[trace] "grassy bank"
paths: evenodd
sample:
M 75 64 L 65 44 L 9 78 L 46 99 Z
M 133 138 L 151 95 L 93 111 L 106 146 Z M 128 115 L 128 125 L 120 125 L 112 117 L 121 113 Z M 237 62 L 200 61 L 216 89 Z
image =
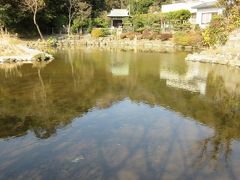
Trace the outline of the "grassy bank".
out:
M 17 38 L 5 33 L 1 33 L 0 38 L 0 63 L 6 62 L 25 61 L 35 61 L 33 60 L 41 61 L 52 60 L 53 58 L 52 56 L 48 54 L 38 50 L 34 49 L 28 48 L 24 42 Z

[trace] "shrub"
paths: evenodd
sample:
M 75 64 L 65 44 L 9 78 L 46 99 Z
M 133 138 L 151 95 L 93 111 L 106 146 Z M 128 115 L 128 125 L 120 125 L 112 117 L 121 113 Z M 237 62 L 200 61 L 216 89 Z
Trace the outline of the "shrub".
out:
M 133 40 L 135 37 L 135 33 L 132 33 L 128 34 L 127 38 L 130 38 L 128 39 Z
M 141 39 L 156 40 L 158 39 L 164 41 L 171 39 L 169 38 L 172 38 L 172 34 L 170 33 L 161 33 L 163 34 L 149 30 L 145 30 L 141 33 L 143 34 L 136 32 L 130 32 L 122 33 L 120 36 L 121 39 L 123 39 L 127 38 L 131 40 L 133 40 L 136 36 L 139 41 Z
M 226 26 L 224 21 L 224 17 L 222 16 L 214 16 L 210 24 L 203 32 L 203 36 L 204 44 L 210 46 L 217 44 L 224 44 L 227 40 L 227 33 Z
M 104 37 L 108 35 L 109 33 L 106 29 L 100 28 L 96 28 L 92 30 L 91 35 L 94 39 L 95 38 Z
M 139 28 L 134 31 L 140 33 L 141 33 L 145 30 L 147 29 L 143 27 L 141 28 Z
M 163 33 L 160 35 L 160 39 L 163 41 L 166 41 L 172 38 L 174 36 L 170 33 Z
M 144 27 L 146 23 L 144 18 L 143 15 L 135 15 L 134 17 L 133 15 L 132 23 L 133 21 L 133 26 L 135 31 L 140 28 L 143 28 Z
M 101 28 L 107 28 L 110 24 L 111 21 L 110 20 L 107 16 L 107 13 L 105 12 L 103 12 L 100 16 L 94 19 L 93 18 L 92 24 L 94 27 Z
M 179 21 L 175 23 L 174 26 L 174 30 L 177 31 L 189 31 L 193 28 L 190 27 L 192 26 L 190 22 L 188 21 L 181 22 Z
M 122 33 L 120 36 L 121 39 L 129 38 L 128 39 L 132 40 L 136 37 L 135 36 L 139 35 L 139 33 L 131 32 L 125 32 L 127 33 Z
M 228 13 L 224 16 L 222 15 L 218 15 L 214 16 L 208 27 L 204 30 L 203 34 L 204 44 L 210 46 L 216 45 L 221 45 L 225 44 L 228 38 L 229 33 L 240 26 L 240 6 L 238 5 L 234 5 L 227 10 Z
M 227 30 L 230 31 L 234 30 L 235 28 L 240 27 L 240 5 L 237 5 L 233 6 L 230 12 L 230 14 L 228 18 L 228 23 L 226 23 L 227 25 Z
M 50 46 L 56 46 L 57 44 L 57 39 L 52 37 L 49 37 L 47 40 L 47 44 Z
M 163 21 L 168 21 L 172 23 L 173 23 L 174 29 L 177 31 L 181 30 L 182 31 L 189 30 L 191 29 L 191 25 L 188 21 L 191 16 L 191 15 L 190 11 L 186 10 L 178 10 L 180 11 L 175 11 L 167 13 L 146 14 L 135 14 L 131 20 L 132 25 L 133 23 L 133 28 L 135 32 L 141 32 L 146 29 L 151 29 L 155 32 L 161 32 L 161 26 L 160 22 Z
M 189 19 L 191 16 L 191 12 L 188 10 L 179 10 L 177 11 L 173 11 L 166 13 L 164 13 L 165 20 L 166 19 L 172 21 L 177 20 L 181 21 L 185 21 L 189 20 Z
M 151 39 L 153 32 L 147 29 L 143 31 L 142 34 L 142 39 Z
M 198 32 L 178 32 L 174 34 L 173 39 L 174 37 L 174 42 L 178 45 L 188 46 L 189 45 L 195 46 L 196 45 L 201 45 L 202 43 L 202 37 L 200 33 Z
M 71 29 L 72 32 L 77 33 L 80 28 L 88 27 L 89 25 L 89 20 L 87 19 L 82 20 L 79 18 L 77 18 L 73 20 L 73 23 Z
M 133 16 L 132 21 L 133 26 L 135 31 L 136 31 L 140 28 L 148 28 L 160 23 L 160 21 L 163 17 L 162 13 L 158 13 L 156 14 L 138 14 Z
M 161 27 L 160 23 L 154 23 L 152 26 L 152 28 L 154 32 L 159 32 L 157 33 L 161 32 Z
M 131 18 L 124 18 L 123 21 L 123 31 L 125 32 L 129 32 L 134 30 L 133 27 L 131 20 Z

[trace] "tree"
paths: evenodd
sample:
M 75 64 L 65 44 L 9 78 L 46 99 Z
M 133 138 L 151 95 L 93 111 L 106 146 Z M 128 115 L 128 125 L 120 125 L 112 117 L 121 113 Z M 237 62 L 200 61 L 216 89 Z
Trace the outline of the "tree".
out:
M 230 10 L 235 6 L 239 6 L 240 4 L 240 0 L 218 0 L 218 2 L 219 6 L 224 8 L 225 10 L 226 15 L 228 16 L 230 14 Z
M 45 4 L 44 0 L 23 0 L 23 3 L 27 8 L 29 10 L 33 13 L 33 19 L 34 25 L 35 25 L 40 36 L 42 40 L 44 39 L 38 24 L 37 21 L 37 15 L 38 11 L 42 9 L 45 5 Z
M 71 31 L 71 24 L 74 18 L 79 17 L 80 17 L 82 21 L 83 19 L 84 18 L 88 17 L 91 13 L 91 9 L 92 9 L 90 5 L 87 3 L 80 0 L 67 0 L 68 2 L 68 35 L 70 35 Z
M 135 1 L 136 11 L 138 13 L 148 13 L 148 11 L 149 7 L 153 5 L 154 1 L 155 0 L 137 0 L 139 1 Z

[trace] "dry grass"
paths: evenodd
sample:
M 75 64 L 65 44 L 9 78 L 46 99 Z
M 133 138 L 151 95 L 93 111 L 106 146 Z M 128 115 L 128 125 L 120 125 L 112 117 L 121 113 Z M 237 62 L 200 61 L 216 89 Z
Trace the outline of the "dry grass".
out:
M 24 51 L 16 46 L 19 44 L 21 44 L 21 41 L 18 39 L 14 37 L 12 37 L 8 34 L 6 33 L 0 32 L 0 56 L 11 56 L 20 55 L 24 54 Z

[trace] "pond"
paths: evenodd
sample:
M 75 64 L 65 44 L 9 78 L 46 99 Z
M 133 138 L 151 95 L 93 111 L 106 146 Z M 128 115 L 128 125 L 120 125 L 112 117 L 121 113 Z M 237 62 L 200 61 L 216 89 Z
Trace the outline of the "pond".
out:
M 0 64 L 0 179 L 85 179 L 90 180 L 97 179 L 126 180 L 171 179 L 240 179 L 240 69 L 224 66 L 185 62 L 186 53 L 153 53 L 113 51 L 109 51 L 98 49 L 76 49 L 74 50 L 63 50 L 55 52 L 55 60 L 49 63 L 17 64 Z

